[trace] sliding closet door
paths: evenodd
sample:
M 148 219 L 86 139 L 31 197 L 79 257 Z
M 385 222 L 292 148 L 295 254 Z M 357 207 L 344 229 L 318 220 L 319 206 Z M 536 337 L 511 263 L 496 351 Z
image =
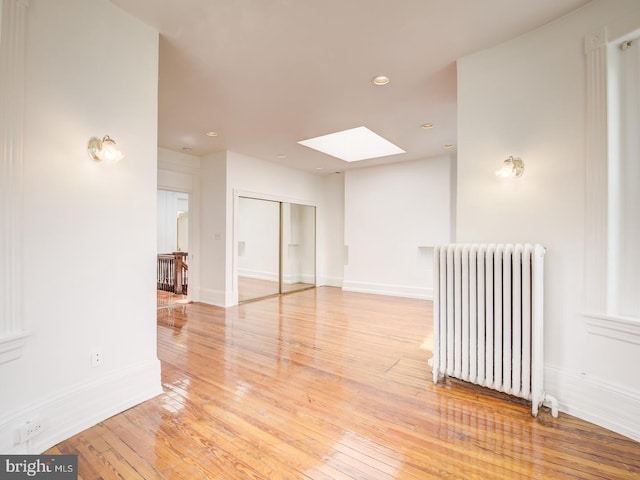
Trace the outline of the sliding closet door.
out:
M 236 223 L 238 260 L 238 298 L 239 302 L 280 294 L 280 202 L 252 198 L 238 197 Z
M 282 293 L 286 293 L 313 287 L 315 283 L 315 207 L 297 204 L 283 203 L 282 208 Z
M 316 220 L 315 207 L 263 199 L 239 196 L 235 213 L 237 248 L 238 303 L 284 293 L 292 292 L 314 287 L 315 283 Z

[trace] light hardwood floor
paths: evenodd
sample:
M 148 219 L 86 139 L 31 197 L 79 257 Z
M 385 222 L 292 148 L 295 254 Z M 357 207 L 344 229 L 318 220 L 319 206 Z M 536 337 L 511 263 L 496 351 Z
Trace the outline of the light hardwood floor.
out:
M 463 383 L 431 384 L 427 361 L 431 353 L 419 347 L 425 341 L 430 345 L 432 315 L 431 302 L 344 292 L 334 288 L 319 288 L 224 309 L 193 303 L 158 316 L 158 355 L 162 362 L 164 394 L 109 419 L 54 447 L 49 453 L 78 453 L 80 479 L 357 479 L 366 480 L 389 479 L 640 479 L 640 444 L 562 413 L 556 420 L 545 410 L 534 420 L 527 405 Z

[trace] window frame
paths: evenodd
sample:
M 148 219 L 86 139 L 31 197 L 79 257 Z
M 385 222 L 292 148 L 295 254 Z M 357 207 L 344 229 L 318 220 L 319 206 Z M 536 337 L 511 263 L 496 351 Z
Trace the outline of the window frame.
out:
M 585 147 L 586 167 L 586 200 L 584 261 L 585 283 L 583 316 L 588 331 L 593 334 L 640 345 L 640 318 L 612 315 L 609 311 L 609 180 L 609 161 L 612 150 L 609 115 L 611 64 L 611 48 L 616 48 L 620 43 L 633 37 L 640 32 L 640 10 L 618 21 L 591 32 L 585 38 L 584 51 L 586 59 L 586 143 Z

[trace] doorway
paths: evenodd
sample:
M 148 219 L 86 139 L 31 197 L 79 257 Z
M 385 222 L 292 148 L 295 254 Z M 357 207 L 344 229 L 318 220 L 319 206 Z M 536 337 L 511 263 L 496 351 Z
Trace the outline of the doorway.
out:
M 170 311 L 172 307 L 188 304 L 189 280 L 189 193 L 157 189 L 157 304 L 159 309 Z
M 239 196 L 237 201 L 236 220 L 237 255 L 237 287 L 239 303 L 285 293 L 289 293 L 315 287 L 316 210 L 314 206 L 245 196 Z

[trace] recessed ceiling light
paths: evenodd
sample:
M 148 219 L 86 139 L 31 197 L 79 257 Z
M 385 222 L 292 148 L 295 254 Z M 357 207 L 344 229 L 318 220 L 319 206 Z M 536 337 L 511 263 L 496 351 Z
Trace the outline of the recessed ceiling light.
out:
M 217 137 L 218 135 L 218 133 L 214 131 L 208 131 L 207 133 L 206 131 L 206 136 L 213 137 Z
M 278 154 L 277 153 L 276 158 L 281 159 L 285 159 L 286 157 L 286 155 L 284 154 Z
M 365 127 L 361 126 L 356 128 L 346 130 L 301 141 L 297 143 L 348 162 L 358 161 L 368 159 L 381 157 L 398 154 L 407 152 Z
M 423 129 L 430 129 L 434 127 L 435 126 L 431 123 L 425 123 L 421 125 L 422 130 Z
M 445 144 L 444 143 L 443 148 L 448 149 L 452 148 L 455 146 L 452 144 Z
M 314 169 L 318 170 L 322 170 L 325 168 L 323 167 L 317 167 Z
M 388 84 L 390 81 L 390 80 L 387 76 L 381 75 L 373 78 L 372 80 L 374 84 L 380 86 Z

